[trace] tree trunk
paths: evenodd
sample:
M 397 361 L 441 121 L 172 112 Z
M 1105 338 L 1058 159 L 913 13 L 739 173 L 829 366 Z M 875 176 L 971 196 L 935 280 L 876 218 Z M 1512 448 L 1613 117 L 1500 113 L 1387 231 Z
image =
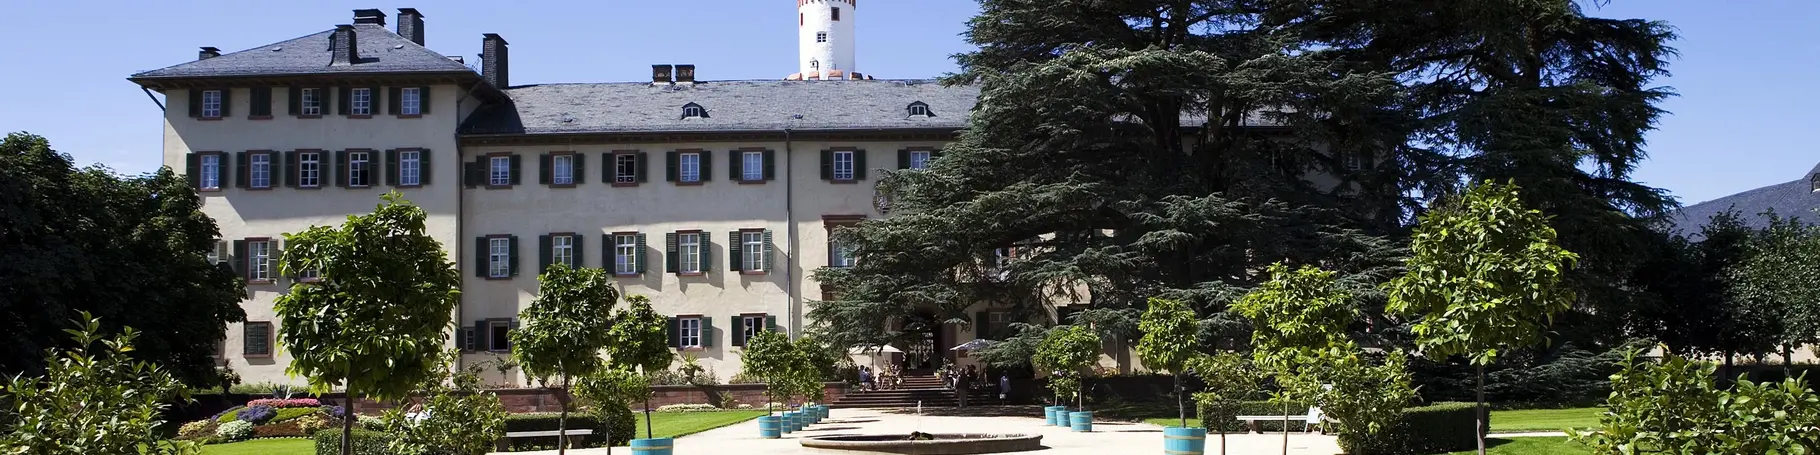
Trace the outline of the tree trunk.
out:
M 1178 413 L 1182 428 L 1187 428 L 1186 421 L 1184 393 L 1183 387 L 1181 383 L 1181 376 L 1179 373 L 1174 376 L 1175 383 L 1175 387 L 1178 400 Z
M 1793 378 L 1792 367 L 1792 356 L 1793 344 L 1783 344 L 1781 354 L 1782 354 L 1784 378 Z
M 350 387 L 345 389 L 345 398 L 346 404 L 344 412 L 341 445 L 341 455 L 352 455 L 351 431 L 355 420 L 357 419 L 356 407 L 355 390 Z
M 647 438 L 645 439 L 652 439 L 651 418 L 651 408 L 649 404 L 649 394 L 648 392 L 644 398 L 644 413 L 646 422 Z
M 568 444 L 568 440 L 566 432 L 566 419 L 569 409 L 566 386 L 570 383 L 567 374 L 562 377 L 564 387 L 554 390 L 555 394 L 560 406 L 558 432 L 558 455 L 565 455 Z
M 1220 455 L 1226 455 L 1226 436 L 1223 430 L 1223 425 L 1218 429 L 1220 440 Z
M 1484 376 L 1484 365 L 1476 365 L 1476 372 L 1477 379 L 1476 390 L 1476 395 L 1477 403 L 1475 407 L 1475 431 L 1477 442 L 1477 451 L 1479 455 L 1485 455 L 1486 451 L 1485 440 L 1486 440 L 1487 416 L 1483 389 L 1485 381 Z
M 1284 400 L 1283 407 L 1282 434 L 1283 438 L 1282 451 L 1283 455 L 1288 455 L 1289 444 L 1288 440 L 1289 436 L 1289 422 L 1288 415 L 1290 411 L 1290 404 L 1288 400 Z M 1259 431 L 1262 431 L 1260 427 Z

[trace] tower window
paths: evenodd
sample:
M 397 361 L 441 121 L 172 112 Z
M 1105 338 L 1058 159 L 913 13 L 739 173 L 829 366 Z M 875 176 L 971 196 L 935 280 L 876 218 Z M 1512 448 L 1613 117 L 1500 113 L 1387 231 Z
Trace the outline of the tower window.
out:
M 828 36 L 827 32 L 817 32 L 817 36 L 816 43 L 826 43 L 828 40 Z
M 918 116 L 929 117 L 933 117 L 934 115 L 927 104 L 919 101 L 910 104 L 907 108 L 907 115 L 914 117 Z
M 810 65 L 810 69 L 813 71 L 819 71 L 819 61 L 817 60 L 811 60 Z
M 832 21 L 841 21 L 841 9 L 837 7 L 832 8 Z
M 694 103 L 688 103 L 683 108 L 683 118 L 707 118 L 706 109 L 699 105 Z

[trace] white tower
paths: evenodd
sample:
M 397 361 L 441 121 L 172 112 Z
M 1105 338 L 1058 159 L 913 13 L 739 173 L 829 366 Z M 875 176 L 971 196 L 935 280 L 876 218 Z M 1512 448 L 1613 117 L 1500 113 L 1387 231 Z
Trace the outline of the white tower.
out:
M 826 80 L 852 78 L 856 68 L 855 53 L 855 40 L 856 0 L 796 0 L 798 4 L 799 20 L 799 73 L 789 79 Z

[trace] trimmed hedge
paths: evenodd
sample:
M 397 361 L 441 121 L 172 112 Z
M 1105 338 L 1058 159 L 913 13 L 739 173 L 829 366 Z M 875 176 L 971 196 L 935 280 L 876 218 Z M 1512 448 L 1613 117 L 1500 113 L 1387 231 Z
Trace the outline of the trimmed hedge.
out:
M 352 454 L 357 455 L 391 455 L 388 446 L 393 436 L 384 433 L 360 429 L 352 429 L 351 435 L 353 440 Z M 316 451 L 316 455 L 340 455 L 340 450 L 342 429 L 337 427 L 318 431 L 314 436 Z
M 1197 413 L 1208 433 L 1217 433 L 1222 430 L 1226 433 L 1242 433 L 1250 430 L 1245 422 L 1236 420 L 1237 415 L 1284 415 L 1283 406 L 1266 401 L 1241 401 L 1238 405 L 1238 412 L 1214 416 L 1211 407 L 1204 404 L 1197 405 Z M 1259 421 L 1260 430 L 1264 432 L 1281 432 L 1283 428 L 1283 420 Z M 1289 414 L 1304 414 L 1309 410 L 1308 405 L 1291 405 Z M 1288 424 L 1293 431 L 1300 431 L 1306 419 L 1291 419 Z
M 1402 420 L 1389 428 L 1363 441 L 1340 440 L 1340 446 L 1348 453 L 1391 454 L 1428 454 L 1445 453 L 1476 448 L 1477 436 L 1473 428 L 1475 420 L 1474 403 L 1444 402 L 1426 406 L 1406 408 Z
M 590 429 L 594 432 L 587 436 L 573 436 L 569 438 L 573 448 L 606 447 L 606 428 L 602 426 L 597 418 L 588 412 L 570 412 L 567 419 L 567 429 Z M 507 432 L 536 431 L 553 431 L 558 429 L 559 413 L 528 413 L 507 415 L 505 422 Z M 511 451 L 544 450 L 555 450 L 559 438 L 552 436 L 532 438 L 510 438 Z M 614 432 L 614 440 L 629 441 L 631 429 Z M 625 409 L 625 416 L 630 416 L 630 409 Z M 631 419 L 626 419 L 625 423 L 632 423 Z

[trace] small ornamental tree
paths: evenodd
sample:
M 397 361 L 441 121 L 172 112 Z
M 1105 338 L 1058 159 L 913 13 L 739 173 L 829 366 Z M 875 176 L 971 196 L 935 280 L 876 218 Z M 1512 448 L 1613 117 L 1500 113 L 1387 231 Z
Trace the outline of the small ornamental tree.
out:
M 1175 379 L 1174 387 L 1178 403 L 1178 413 L 1182 427 L 1186 427 L 1185 394 L 1181 379 L 1186 369 L 1188 361 L 1196 354 L 1196 340 L 1199 328 L 1195 313 L 1179 301 L 1155 298 L 1151 298 L 1139 324 L 1139 329 L 1143 334 L 1137 346 L 1140 358 L 1145 365 L 1170 371 Z
M 298 234 L 285 234 L 286 245 L 279 268 L 284 276 L 297 276 L 306 271 L 316 272 L 316 280 L 296 282 L 289 292 L 276 298 L 274 310 L 280 320 L 277 340 L 294 357 L 286 373 L 307 378 L 312 390 L 320 394 L 344 385 L 347 401 L 341 441 L 343 455 L 352 455 L 352 429 L 358 397 L 367 396 L 382 400 L 403 399 L 427 380 L 440 376 L 438 357 L 448 341 L 451 316 L 459 300 L 460 275 L 439 242 L 425 233 L 426 213 L 394 192 L 382 196 L 384 202 L 371 214 L 350 216 L 340 228 L 317 226 Z
M 1769 220 L 1767 226 L 1753 233 L 1747 241 L 1742 260 L 1724 271 L 1723 279 L 1728 285 L 1728 294 L 1742 304 L 1744 312 L 1769 323 L 1770 333 L 1763 334 L 1765 341 L 1779 345 L 1785 376 L 1790 376 L 1793 352 L 1799 346 L 1820 342 L 1820 225 L 1808 224 L 1797 217 L 1783 218 L 1771 210 L 1761 215 Z
M 1057 376 L 1051 379 L 1051 387 L 1060 396 L 1065 398 L 1071 396 L 1075 398 L 1078 409 L 1084 409 L 1084 398 L 1081 390 L 1084 385 L 1079 379 L 1085 374 L 1087 369 L 1098 357 L 1101 345 L 1099 337 L 1086 326 L 1078 325 L 1056 327 L 1047 333 L 1032 360 L 1033 364 L 1042 371 L 1060 372 Z
M 1204 385 L 1204 391 L 1193 395 L 1201 408 L 1209 410 L 1211 415 L 1202 415 L 1203 426 L 1214 429 L 1218 432 L 1221 440 L 1221 454 L 1225 455 L 1226 443 L 1223 422 L 1209 421 L 1238 415 L 1240 403 L 1257 390 L 1260 378 L 1249 360 L 1237 353 L 1223 352 L 1218 354 L 1199 356 L 1190 361 L 1188 368 L 1201 378 Z
M 200 453 L 190 441 L 160 441 L 157 428 L 164 423 L 161 416 L 171 400 L 189 400 L 186 389 L 171 374 L 154 364 L 129 358 L 139 332 L 128 326 L 112 338 L 104 338 L 100 320 L 83 311 L 77 329 L 67 329 L 76 345 L 67 351 L 47 350 L 43 376 L 12 376 L 0 384 L 0 423 L 8 426 L 0 435 L 0 453 L 12 455 L 107 454 L 175 455 Z
M 1387 311 L 1416 319 L 1411 331 L 1416 335 L 1416 345 L 1428 356 L 1438 359 L 1464 354 L 1476 369 L 1478 453 L 1485 454 L 1484 366 L 1496 361 L 1501 350 L 1532 346 L 1544 342 L 1544 332 L 1555 314 L 1570 309 L 1575 295 L 1559 283 L 1578 256 L 1556 245 L 1555 232 L 1544 213 L 1522 206 L 1517 185 L 1486 182 L 1469 188 L 1467 192 L 1422 216 L 1412 238 L 1406 274 L 1386 284 L 1389 300 Z
M 594 268 L 572 268 L 565 264 L 557 263 L 551 265 L 539 278 L 539 296 L 518 316 L 524 325 L 510 334 L 513 357 L 526 373 L 548 387 L 554 388 L 561 407 L 558 420 L 558 454 L 566 452 L 566 418 L 571 407 L 567 389 L 574 378 L 593 374 L 603 366 L 602 351 L 610 341 L 610 331 L 614 326 L 612 310 L 619 297 L 612 278 L 605 270 Z
M 1389 353 L 1382 364 L 1373 364 L 1355 344 L 1348 342 L 1317 351 L 1308 360 L 1318 366 L 1318 374 L 1300 376 L 1304 381 L 1290 385 L 1304 390 L 1301 395 L 1313 397 L 1325 415 L 1332 416 L 1336 422 L 1334 431 L 1346 453 L 1357 454 L 1365 450 L 1368 438 L 1387 429 L 1398 422 L 1415 395 L 1404 355 L 1396 350 Z
M 1313 398 L 1304 390 L 1289 386 L 1302 378 L 1314 364 L 1309 361 L 1320 350 L 1346 343 L 1345 327 L 1356 317 L 1356 310 L 1348 304 L 1351 295 L 1337 286 L 1334 273 L 1311 266 L 1305 266 L 1292 272 L 1286 264 L 1276 263 L 1267 268 L 1271 279 L 1261 284 L 1232 305 L 1232 310 L 1251 320 L 1254 328 L 1251 341 L 1254 348 L 1254 361 L 1260 366 L 1274 373 L 1280 386 L 1271 399 L 1283 406 L 1286 417 L 1293 402 Z M 1284 418 L 1284 454 L 1288 449 L 1288 419 Z
M 497 395 L 481 389 L 479 375 L 484 369 L 478 365 L 470 365 L 466 369 L 426 382 L 422 390 L 421 411 L 414 416 L 407 414 L 407 408 L 402 406 L 389 409 L 383 419 L 387 432 L 396 436 L 388 444 L 391 453 L 401 455 L 484 455 L 490 452 L 496 441 L 504 437 L 507 412 Z M 459 352 L 451 350 L 442 355 L 443 366 L 453 365 L 459 357 Z
M 798 359 L 801 353 L 782 332 L 766 330 L 755 334 L 747 340 L 742 352 L 743 372 L 747 375 L 765 381 L 768 399 L 767 406 L 767 415 L 771 413 L 770 403 L 783 401 L 794 395 L 796 385 L 794 381 L 793 373 L 801 363 Z
M 618 442 L 614 437 L 616 424 L 622 418 L 626 427 L 635 427 L 635 417 L 631 416 L 628 409 L 631 402 L 649 396 L 649 378 L 630 370 L 617 367 L 601 368 L 588 376 L 580 377 L 575 387 L 575 393 L 587 402 L 596 420 L 601 426 L 600 430 L 609 442 L 606 452 L 611 453 L 611 446 Z M 631 428 L 625 439 L 635 438 L 635 428 Z
M 832 373 L 837 359 L 830 348 L 818 338 L 813 336 L 802 336 L 796 340 L 793 346 L 796 351 L 797 365 L 792 375 L 798 386 L 798 392 L 809 403 L 819 402 L 825 398 L 825 390 L 823 386 L 823 378 Z
M 669 346 L 667 330 L 667 319 L 653 309 L 648 298 L 641 295 L 631 295 L 626 298 L 627 307 L 618 311 L 614 317 L 615 323 L 610 331 L 607 349 L 608 359 L 615 368 L 627 370 L 640 369 L 646 377 L 667 369 L 676 356 Z M 647 434 L 647 439 L 652 438 L 649 398 L 650 393 L 649 382 L 646 380 L 643 395 Z

